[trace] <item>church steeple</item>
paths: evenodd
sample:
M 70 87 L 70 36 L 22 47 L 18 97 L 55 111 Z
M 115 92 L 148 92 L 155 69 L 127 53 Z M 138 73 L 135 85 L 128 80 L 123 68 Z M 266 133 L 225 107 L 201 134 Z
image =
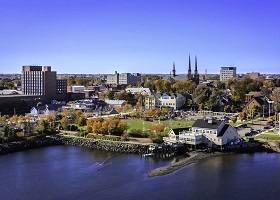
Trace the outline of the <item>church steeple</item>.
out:
M 195 69 L 194 74 L 197 75 L 198 74 L 197 65 L 197 56 L 195 56 Z
M 176 76 L 175 63 L 173 61 L 173 65 L 172 76 L 175 77 Z
M 196 84 L 197 86 L 199 83 L 199 76 L 197 66 L 197 56 L 195 56 L 195 66 L 194 77 L 194 81 Z
M 191 64 L 190 53 L 189 56 L 189 66 L 187 78 L 188 78 L 190 81 L 192 77 L 191 72 Z

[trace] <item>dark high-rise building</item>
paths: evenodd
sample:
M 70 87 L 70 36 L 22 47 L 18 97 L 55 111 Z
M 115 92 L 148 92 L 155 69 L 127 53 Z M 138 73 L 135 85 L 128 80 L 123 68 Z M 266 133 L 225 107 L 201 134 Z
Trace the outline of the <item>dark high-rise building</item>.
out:
M 23 66 L 22 69 L 21 79 L 22 81 L 22 90 L 24 94 L 29 95 L 42 95 L 46 101 L 50 101 L 57 98 L 57 94 L 65 94 L 66 88 L 67 90 L 67 85 L 66 80 L 57 80 L 56 71 L 51 71 L 51 66 Z

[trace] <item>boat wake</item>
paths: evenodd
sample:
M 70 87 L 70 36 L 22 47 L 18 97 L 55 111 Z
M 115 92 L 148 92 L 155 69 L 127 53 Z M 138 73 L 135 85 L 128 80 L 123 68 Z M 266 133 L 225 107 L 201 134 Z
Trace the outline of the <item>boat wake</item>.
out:
M 104 168 L 105 167 L 106 167 L 112 164 L 112 162 L 108 163 L 106 163 L 107 161 L 117 155 L 119 154 L 114 154 L 116 155 L 113 155 L 109 157 L 102 162 L 101 163 L 97 162 L 91 165 L 84 168 L 81 168 L 81 170 L 85 170 L 94 168 L 96 171 L 97 171 Z

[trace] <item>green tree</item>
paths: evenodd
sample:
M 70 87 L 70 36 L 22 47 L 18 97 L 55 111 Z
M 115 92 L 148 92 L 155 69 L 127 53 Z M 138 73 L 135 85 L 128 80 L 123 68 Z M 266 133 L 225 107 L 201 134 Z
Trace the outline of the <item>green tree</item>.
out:
M 178 81 L 175 83 L 174 83 L 172 87 L 176 93 L 188 93 L 186 92 L 191 91 L 195 90 L 196 86 L 196 84 L 191 80 L 181 80 L 183 81 Z
M 115 92 L 111 90 L 109 90 L 106 94 L 106 95 L 109 100 L 113 100 L 115 95 Z
M 195 90 L 195 96 L 196 94 L 195 101 L 198 104 L 206 104 L 208 102 L 209 98 L 210 97 L 212 92 L 211 91 L 209 88 L 201 86 L 198 86 Z
M 220 103 L 220 97 L 222 93 L 222 91 L 218 90 L 214 90 L 209 98 L 209 100 L 206 105 L 207 105 L 208 109 L 212 111 L 219 111 Z

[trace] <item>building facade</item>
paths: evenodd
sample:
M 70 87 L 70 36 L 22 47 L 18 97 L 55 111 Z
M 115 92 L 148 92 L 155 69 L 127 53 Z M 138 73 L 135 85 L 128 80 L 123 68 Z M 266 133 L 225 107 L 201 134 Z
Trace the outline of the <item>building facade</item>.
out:
M 66 94 L 67 92 L 67 80 L 61 79 L 57 79 L 57 85 L 56 83 L 57 87 L 57 94 Z
M 38 95 L 44 97 L 44 98 L 47 102 L 53 99 L 60 98 L 64 99 L 63 98 L 65 93 L 66 95 L 67 85 L 67 81 L 65 80 L 57 80 L 57 78 L 56 71 L 51 71 L 51 66 L 23 66 L 22 69 L 21 77 L 22 83 L 22 90 L 23 94 L 28 95 Z
M 151 95 L 146 97 L 145 98 L 145 109 L 166 107 L 167 108 L 172 108 L 176 110 L 181 108 L 184 104 L 185 103 L 185 99 L 183 95 L 176 93 L 177 94 L 164 93 L 162 94 Z
M 230 78 L 236 78 L 236 67 L 221 67 L 220 74 L 220 81 L 226 81 Z
M 116 70 L 115 73 L 115 74 L 107 76 L 107 84 L 124 85 L 135 85 L 139 82 L 141 81 L 141 75 L 138 73 L 123 73 L 119 74 Z

